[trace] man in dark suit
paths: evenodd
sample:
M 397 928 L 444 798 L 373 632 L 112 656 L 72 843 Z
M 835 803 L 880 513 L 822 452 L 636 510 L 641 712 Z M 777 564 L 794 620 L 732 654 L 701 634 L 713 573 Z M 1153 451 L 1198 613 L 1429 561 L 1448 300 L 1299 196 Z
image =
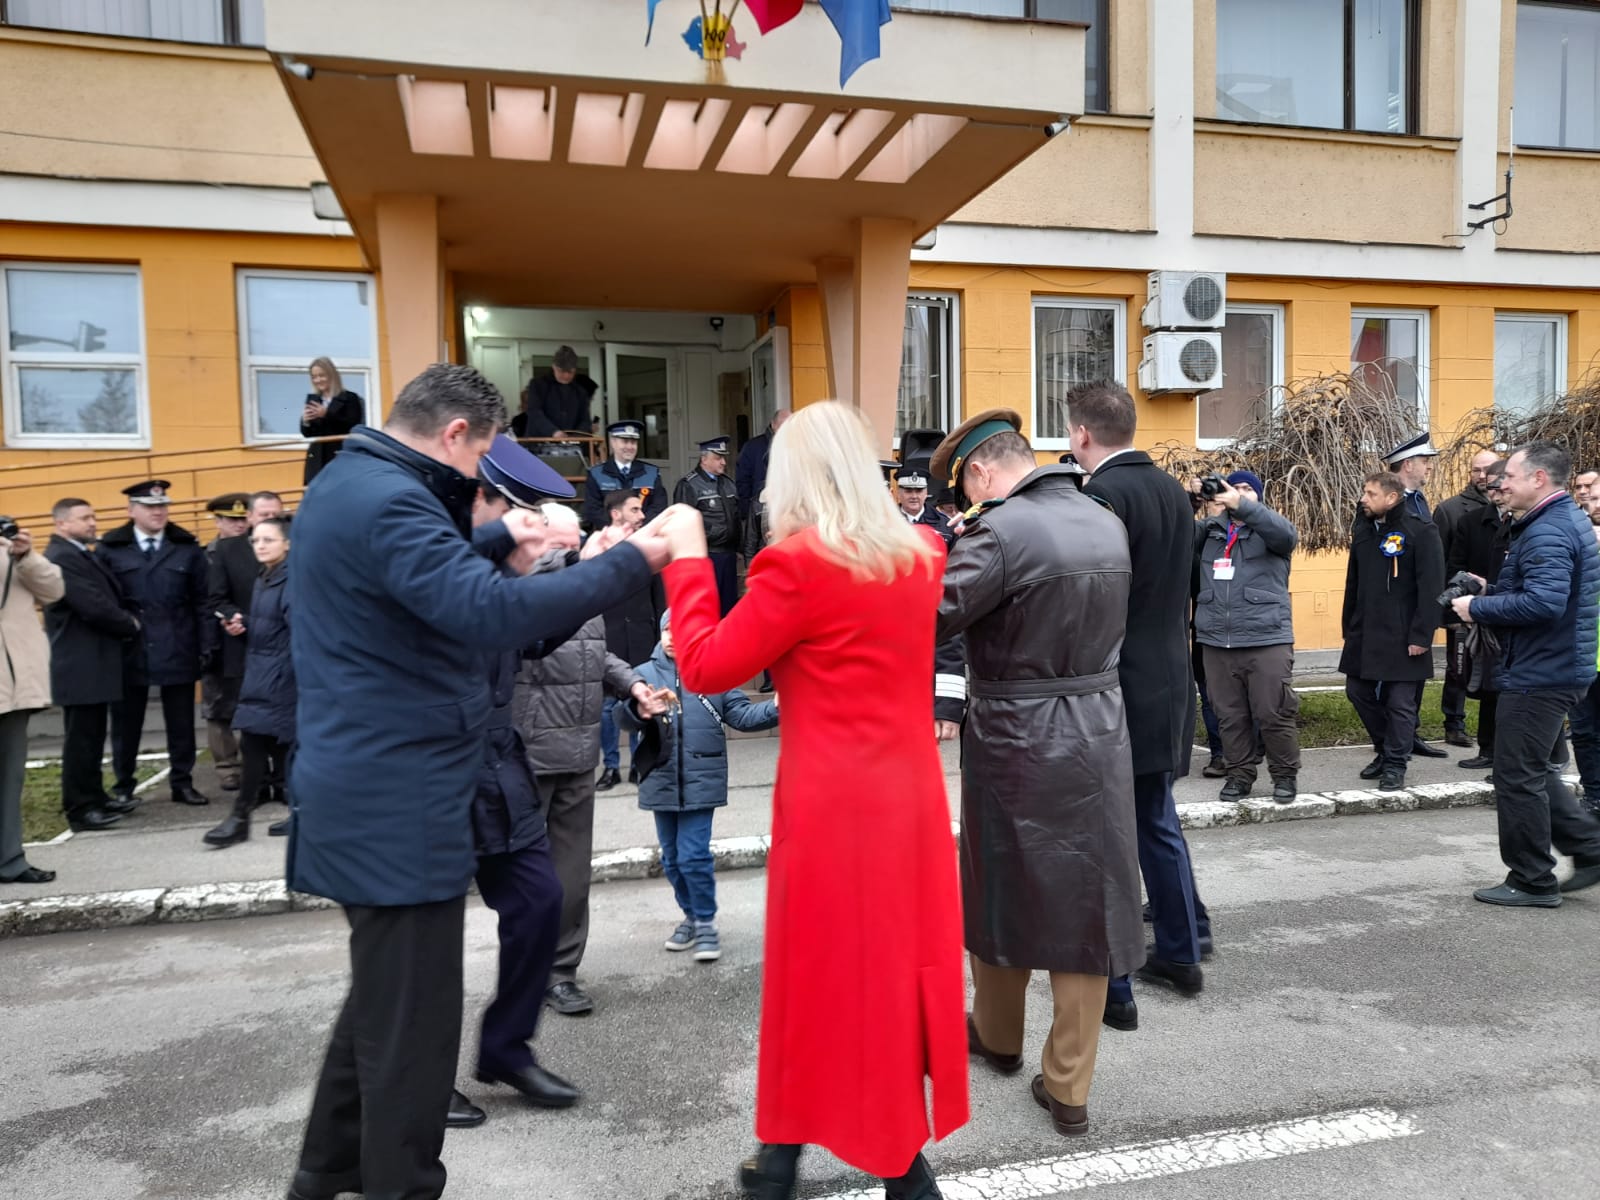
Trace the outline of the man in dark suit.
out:
M 192 773 L 196 757 L 194 687 L 200 676 L 200 661 L 220 637 L 216 623 L 206 608 L 206 571 L 204 554 L 195 535 L 169 521 L 168 481 L 148 480 L 122 490 L 129 498 L 130 521 L 106 534 L 99 549 L 140 618 L 141 630 L 125 668 L 123 700 L 111 712 L 111 733 L 117 796 L 132 796 L 135 784 L 135 769 L 151 684 L 160 689 L 166 732 L 172 800 L 189 805 L 206 805 L 210 800 L 193 786 Z
M 760 502 L 767 475 L 773 437 L 790 415 L 789 409 L 780 407 L 775 412 L 766 430 L 747 441 L 740 451 L 737 461 L 735 475 L 740 517 L 748 523 L 753 511 Z
M 1113 382 L 1083 386 L 1069 397 L 1072 448 L 1078 462 L 1093 473 L 1083 490 L 1106 504 L 1121 518 L 1129 538 L 1132 578 L 1126 637 L 1119 666 L 1132 750 L 1140 864 L 1152 912 L 1154 944 L 1138 977 L 1195 997 L 1204 987 L 1200 959 L 1211 943 L 1210 920 L 1195 888 L 1188 847 L 1179 823 L 1172 787 L 1173 776 L 1187 770 L 1196 707 L 1188 629 L 1194 549 L 1193 510 L 1185 488 L 1132 446 L 1136 430 L 1136 406 L 1126 389 Z M 1105 1019 L 1113 1028 L 1137 1028 L 1137 1011 L 1126 977 L 1111 982 Z
M 54 702 L 62 708 L 64 729 L 61 775 L 62 804 L 71 828 L 80 833 L 114 826 L 140 802 L 132 793 L 112 798 L 104 791 L 102 765 L 110 706 L 123 700 L 123 666 L 127 646 L 139 636 L 140 625 L 127 604 L 114 573 L 90 549 L 96 538 L 96 516 L 89 502 L 76 498 L 63 498 L 52 509 L 55 529 L 43 556 L 61 569 L 65 588 L 64 598 L 45 609 L 45 624 L 51 647 L 51 689 Z

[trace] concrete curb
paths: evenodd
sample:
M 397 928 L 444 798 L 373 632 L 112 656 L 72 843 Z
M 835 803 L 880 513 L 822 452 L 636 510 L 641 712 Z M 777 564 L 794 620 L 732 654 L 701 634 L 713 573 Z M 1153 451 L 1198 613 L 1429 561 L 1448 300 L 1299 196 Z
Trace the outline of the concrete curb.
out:
M 336 908 L 330 900 L 290 891 L 282 880 L 274 879 L 45 897 L 0 903 L 0 938 L 105 929 L 139 925 L 183 923 Z M 1288 806 L 1255 797 L 1238 802 L 1209 801 L 1178 805 L 1180 823 L 1188 830 L 1296 820 L 1479 806 L 1492 802 L 1493 786 L 1482 782 L 1423 784 L 1393 793 L 1359 790 L 1301 794 Z M 591 880 L 596 883 L 654 878 L 661 874 L 659 849 L 649 846 L 605 852 L 593 857 Z M 765 867 L 771 838 L 756 836 L 714 840 L 712 846 L 717 871 Z

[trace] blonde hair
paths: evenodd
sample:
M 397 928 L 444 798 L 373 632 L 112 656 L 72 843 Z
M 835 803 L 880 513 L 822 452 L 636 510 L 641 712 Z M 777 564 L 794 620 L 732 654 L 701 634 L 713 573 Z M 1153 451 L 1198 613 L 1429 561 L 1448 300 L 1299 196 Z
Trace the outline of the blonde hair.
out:
M 308 372 L 320 368 L 328 375 L 331 383 L 328 395 L 330 399 L 344 394 L 345 390 L 340 373 L 331 359 L 325 356 L 314 359 L 308 368 Z
M 858 578 L 890 582 L 921 564 L 931 570 L 935 557 L 931 544 L 900 515 L 884 482 L 872 444 L 870 425 L 857 409 L 836 401 L 809 404 L 792 415 L 774 435 L 765 492 L 774 542 L 813 527 L 827 553 Z

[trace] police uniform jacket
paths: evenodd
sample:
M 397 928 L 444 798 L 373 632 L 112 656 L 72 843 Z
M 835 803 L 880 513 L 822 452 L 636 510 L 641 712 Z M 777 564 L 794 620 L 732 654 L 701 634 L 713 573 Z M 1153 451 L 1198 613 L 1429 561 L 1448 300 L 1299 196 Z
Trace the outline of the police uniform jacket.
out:
M 207 593 L 206 610 L 214 619 L 219 612 L 228 617 L 251 612 L 252 598 L 261 569 L 247 535 L 214 540 L 207 549 Z M 247 645 L 255 623 L 246 619 L 246 634 L 240 637 L 221 635 L 221 650 L 217 673 L 224 678 L 239 679 L 245 675 Z
M 667 497 L 659 468 L 636 458 L 627 471 L 614 459 L 608 459 L 588 470 L 585 479 L 581 519 L 587 530 L 597 531 L 609 524 L 609 516 L 604 502 L 607 495 L 615 491 L 649 489 L 649 494 L 642 499 L 647 521 L 666 509 Z
M 58 535 L 52 534 L 43 556 L 61 569 L 65 590 L 63 598 L 45 608 L 44 622 L 50 645 L 51 698 L 59 706 L 113 703 L 122 700 L 124 660 L 130 643 L 138 638 L 138 626 L 112 569 L 97 555 Z
M 925 506 L 921 515 L 914 519 L 906 518 L 910 524 L 929 528 L 943 541 L 948 549 L 955 542 L 955 536 L 949 524 L 941 513 L 935 507 Z
M 291 653 L 290 618 L 286 583 L 291 571 L 287 559 L 261 577 L 253 591 L 246 623 L 246 636 L 227 640 L 248 641 L 246 663 L 232 725 L 236 730 L 270 737 L 285 744 L 295 741 L 297 693 Z
M 705 528 L 708 553 L 735 553 L 741 548 L 741 527 L 735 483 L 725 475 L 712 476 L 697 466 L 693 471 L 680 480 L 674 491 L 673 502 L 692 505 L 700 512 Z
M 160 535 L 161 546 L 151 558 L 145 558 L 131 521 L 105 534 L 97 551 L 116 574 L 124 594 L 140 618 L 142 636 L 131 644 L 123 680 L 128 687 L 192 684 L 199 679 L 201 655 L 215 651 L 220 633 L 215 619 L 206 608 L 207 580 L 205 553 L 193 534 L 170 521 Z
M 287 867 L 291 887 L 347 904 L 383 906 L 435 903 L 464 895 L 476 870 L 478 848 L 471 815 L 494 705 L 486 656 L 561 637 L 649 580 L 649 567 L 640 552 L 627 544 L 554 575 L 509 578 L 467 540 L 477 482 L 373 429 L 361 428 L 308 494 L 295 519 L 294 566 L 288 584 L 301 729 L 315 725 L 319 735 L 302 739 L 290 767 L 291 825 Z M 493 522 L 485 535 L 512 541 L 503 524 Z
M 1431 647 L 1441 616 L 1437 598 L 1445 584 L 1444 561 L 1438 528 L 1431 519 L 1419 518 L 1401 502 L 1379 522 L 1364 516 L 1355 524 L 1348 558 L 1342 617 L 1344 641 L 1339 670 L 1348 676 L 1374 681 L 1416 681 L 1432 678 L 1433 652 L 1410 656 L 1408 645 Z
M 1131 754 L 1119 671 L 1131 576 L 1127 535 L 1116 518 L 1080 491 L 1067 468 L 1051 464 L 1025 476 L 1006 500 L 971 519 L 949 553 L 936 637 L 965 636 L 970 693 L 962 744 L 962 812 L 959 850 L 967 949 L 990 964 L 1106 976 L 1125 975 L 1144 961 Z

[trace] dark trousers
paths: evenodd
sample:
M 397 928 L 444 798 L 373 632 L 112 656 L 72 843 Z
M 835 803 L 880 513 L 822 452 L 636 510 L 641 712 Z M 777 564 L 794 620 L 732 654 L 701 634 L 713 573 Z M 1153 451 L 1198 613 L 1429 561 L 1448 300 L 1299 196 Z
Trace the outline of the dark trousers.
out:
M 477 1062 L 481 1069 L 507 1073 L 523 1071 L 536 1060 L 528 1044 L 535 1035 L 555 955 L 561 920 L 562 892 L 551 857 L 549 840 L 542 836 L 534 845 L 508 853 L 479 857 L 476 878 L 484 903 L 498 915 L 499 959 L 495 996 L 483 1013 Z
M 1405 771 L 1417 732 L 1420 702 L 1424 687 L 1424 681 L 1375 681 L 1347 676 L 1346 694 L 1368 732 L 1385 769 Z
M 30 710 L 18 710 L 0 714 L 0 882 L 12 881 L 29 868 L 23 849 L 21 799 L 25 784 Z
M 613 714 L 616 705 L 623 702 L 607 694 L 603 702 L 600 731 L 600 741 L 603 766 L 608 769 L 618 769 L 620 765 L 620 731 Z M 641 735 L 635 732 L 629 732 L 629 742 L 630 760 L 637 747 Z
M 110 706 L 106 704 L 62 706 L 64 733 L 61 770 L 62 809 L 69 817 L 102 804 L 106 798 L 102 765 Z
M 1139 862 L 1152 912 L 1155 956 L 1173 962 L 1193 964 L 1200 961 L 1199 939 L 1211 935 L 1209 915 L 1196 890 L 1188 847 L 1178 819 L 1170 771 L 1135 775 L 1134 782 Z M 1133 998 L 1127 976 L 1110 981 L 1108 1000 L 1126 1003 Z
M 194 684 L 163 685 L 159 688 L 166 730 L 166 743 L 171 771 L 170 782 L 175 787 L 191 783 L 196 754 Z M 126 689 L 122 703 L 112 706 L 111 717 L 112 757 L 118 791 L 131 792 L 135 785 L 135 771 L 148 701 L 148 686 Z
M 440 1157 L 459 1050 L 462 1014 L 464 896 L 439 903 L 390 907 L 345 906 L 350 929 L 351 985 L 333 1030 L 311 1108 L 299 1165 L 303 1190 L 360 1191 L 371 1200 L 435 1200 L 445 1191 L 446 1173 Z
M 541 808 L 546 822 L 551 856 L 562 893 L 560 930 L 551 978 L 556 982 L 575 980 L 587 944 L 596 778 L 592 770 L 568 773 L 536 773 Z
M 1207 739 L 1207 744 L 1211 757 L 1219 758 L 1224 754 L 1218 719 L 1210 697 L 1206 681 L 1202 678 L 1197 678 L 1196 682 L 1201 704 L 1201 716 Z
M 699 924 L 709 924 L 715 920 L 717 908 L 714 861 L 710 843 L 715 809 L 656 811 L 654 815 L 663 872 L 673 889 L 675 900 L 686 919 Z
M 1581 782 L 1582 795 L 1590 808 L 1600 804 L 1600 675 L 1579 698 L 1569 712 L 1573 756 Z
M 1466 681 L 1460 672 L 1463 656 L 1458 647 L 1462 631 L 1459 626 L 1447 626 L 1446 670 L 1441 697 L 1441 708 L 1446 732 L 1458 731 L 1464 733 L 1466 728 L 1466 704 L 1467 694 Z
M 1273 646 L 1232 649 L 1203 646 L 1207 680 L 1223 744 L 1224 759 L 1230 776 L 1254 779 L 1263 749 L 1272 779 L 1293 778 L 1301 767 L 1297 720 L 1299 701 L 1291 686 L 1294 652 L 1292 643 Z
M 739 597 L 738 572 L 738 554 L 729 550 L 728 552 L 710 552 L 708 556 L 713 567 L 718 590 L 722 616 L 726 616 Z
M 1498 692 L 1482 692 L 1479 696 L 1478 729 L 1477 737 L 1480 756 L 1492 759 L 1494 755 L 1494 744 L 1497 724 Z
M 275 762 L 281 762 L 286 756 L 291 746 L 269 735 L 249 732 L 240 734 L 241 769 L 240 786 L 236 803 L 242 813 L 248 813 L 262 801 L 264 789 L 268 787 Z
M 1563 719 L 1582 693 L 1574 688 L 1501 693 L 1497 723 L 1494 772 L 1500 851 L 1508 870 L 1507 883 L 1525 892 L 1553 894 L 1558 890 L 1551 847 L 1573 857 L 1579 867 L 1600 864 L 1600 816 L 1583 808 L 1561 778 L 1556 761 L 1565 757 L 1561 747 Z
M 224 776 L 236 775 L 240 768 L 240 746 L 232 726 L 243 678 L 232 678 L 220 675 L 204 675 L 201 682 L 201 716 L 206 721 L 208 745 L 217 772 Z

